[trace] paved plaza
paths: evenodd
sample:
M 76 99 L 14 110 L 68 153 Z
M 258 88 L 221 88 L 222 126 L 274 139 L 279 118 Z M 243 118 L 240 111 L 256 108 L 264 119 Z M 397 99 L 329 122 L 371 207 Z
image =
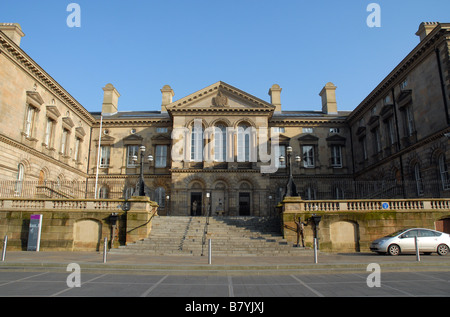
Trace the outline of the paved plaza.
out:
M 47 297 L 179 297 L 191 298 L 212 297 L 242 298 L 247 297 L 259 298 L 270 297 L 369 297 L 389 296 L 402 297 L 441 297 L 450 295 L 450 272 L 387 272 L 381 274 L 381 287 L 369 287 L 367 283 L 368 274 L 354 273 L 306 274 L 276 275 L 216 275 L 212 274 L 192 275 L 156 275 L 96 273 L 81 273 L 81 287 L 69 287 L 66 280 L 70 274 L 44 271 L 10 272 L 2 270 L 0 274 L 0 297 L 30 297 L 34 296 Z
M 256 303 L 264 302 L 264 298 L 307 297 L 438 297 L 450 295 L 450 256 L 441 257 L 436 255 L 422 256 L 418 262 L 414 254 L 395 257 L 370 254 L 336 254 L 320 253 L 316 264 L 310 255 L 289 257 L 212 257 L 210 265 L 207 257 L 163 257 L 108 254 L 104 263 L 102 253 L 94 252 L 9 252 L 4 262 L 0 262 L 0 297 L 7 297 L 170 297 L 185 298 L 181 304 L 197 305 L 187 298 L 253 298 L 252 303 L 254 310 L 260 309 Z M 378 271 L 370 268 L 370 264 L 378 264 Z M 78 270 L 71 268 L 70 264 L 75 264 Z

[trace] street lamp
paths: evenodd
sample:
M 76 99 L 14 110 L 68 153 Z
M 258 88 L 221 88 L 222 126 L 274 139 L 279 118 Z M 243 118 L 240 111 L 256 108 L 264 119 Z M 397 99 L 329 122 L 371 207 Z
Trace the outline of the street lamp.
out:
M 287 156 L 287 162 L 289 170 L 289 177 L 288 181 L 286 185 L 284 197 L 297 197 L 299 196 L 296 185 L 295 184 L 292 172 L 291 155 L 292 157 L 292 148 L 293 147 L 289 146 L 286 148 Z M 295 160 L 298 163 L 302 162 L 301 161 L 301 157 L 296 155 Z M 280 162 L 284 164 L 285 160 L 284 156 L 280 156 Z
M 139 195 L 137 196 L 145 196 L 145 189 L 144 174 L 144 170 L 143 166 L 144 162 L 144 154 L 146 149 L 145 146 L 140 146 L 139 151 L 140 149 L 140 154 L 141 158 L 140 163 L 140 174 L 138 184 L 138 191 Z M 148 162 L 152 162 L 153 160 L 153 156 L 149 154 L 147 158 Z M 138 159 L 136 155 L 132 157 L 133 162 L 136 164 Z
M 166 202 L 165 206 L 166 210 L 166 214 L 168 217 L 169 213 L 169 209 L 170 195 L 166 195 Z

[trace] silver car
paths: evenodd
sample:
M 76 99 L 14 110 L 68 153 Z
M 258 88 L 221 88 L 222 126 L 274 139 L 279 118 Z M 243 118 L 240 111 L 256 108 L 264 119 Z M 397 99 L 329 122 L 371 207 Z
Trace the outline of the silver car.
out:
M 404 229 L 391 234 L 376 240 L 371 243 L 370 248 L 371 251 L 384 254 L 385 253 L 392 255 L 397 255 L 401 253 L 416 253 L 415 238 L 417 236 L 419 252 L 427 254 L 434 252 L 436 252 L 440 255 L 446 255 L 449 253 L 450 241 L 450 236 L 449 234 L 433 230 L 420 228 L 414 228 L 410 229 Z

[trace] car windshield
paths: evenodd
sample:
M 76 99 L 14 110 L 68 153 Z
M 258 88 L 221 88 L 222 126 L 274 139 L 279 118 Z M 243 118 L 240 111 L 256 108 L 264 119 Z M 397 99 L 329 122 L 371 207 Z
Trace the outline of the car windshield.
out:
M 400 230 L 385 236 L 386 237 L 393 237 L 398 235 L 407 230 L 409 229 L 403 229 L 401 230 Z

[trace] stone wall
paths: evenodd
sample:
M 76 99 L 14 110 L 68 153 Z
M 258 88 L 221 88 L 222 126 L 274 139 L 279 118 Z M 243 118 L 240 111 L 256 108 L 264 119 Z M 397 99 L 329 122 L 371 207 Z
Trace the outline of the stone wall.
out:
M 146 197 L 134 197 L 128 201 L 130 210 L 126 212 L 122 210 L 124 200 L 94 200 L 32 199 L 6 199 L 0 200 L 0 237 L 8 236 L 8 250 L 27 250 L 30 216 L 34 214 L 39 214 L 43 215 L 40 251 L 73 251 L 77 250 L 94 251 L 102 249 L 104 238 L 107 238 L 109 247 L 115 247 L 136 241 L 147 237 L 151 229 L 151 217 L 157 213 L 157 205 Z M 116 222 L 112 216 L 117 216 Z
M 297 238 L 295 221 L 300 217 L 302 222 L 307 223 L 304 230 L 305 242 L 307 246 L 313 246 L 313 227 L 311 221 L 307 221 L 313 214 L 321 217 L 318 229 L 318 236 L 320 249 L 326 251 L 349 252 L 368 252 L 371 241 L 404 228 L 419 227 L 437 229 L 437 223 L 444 219 L 450 219 L 450 199 L 406 200 L 388 200 L 384 201 L 378 200 L 338 201 L 302 201 L 300 197 L 291 197 L 285 199 L 280 207 L 282 222 L 282 232 L 287 240 L 295 243 Z

